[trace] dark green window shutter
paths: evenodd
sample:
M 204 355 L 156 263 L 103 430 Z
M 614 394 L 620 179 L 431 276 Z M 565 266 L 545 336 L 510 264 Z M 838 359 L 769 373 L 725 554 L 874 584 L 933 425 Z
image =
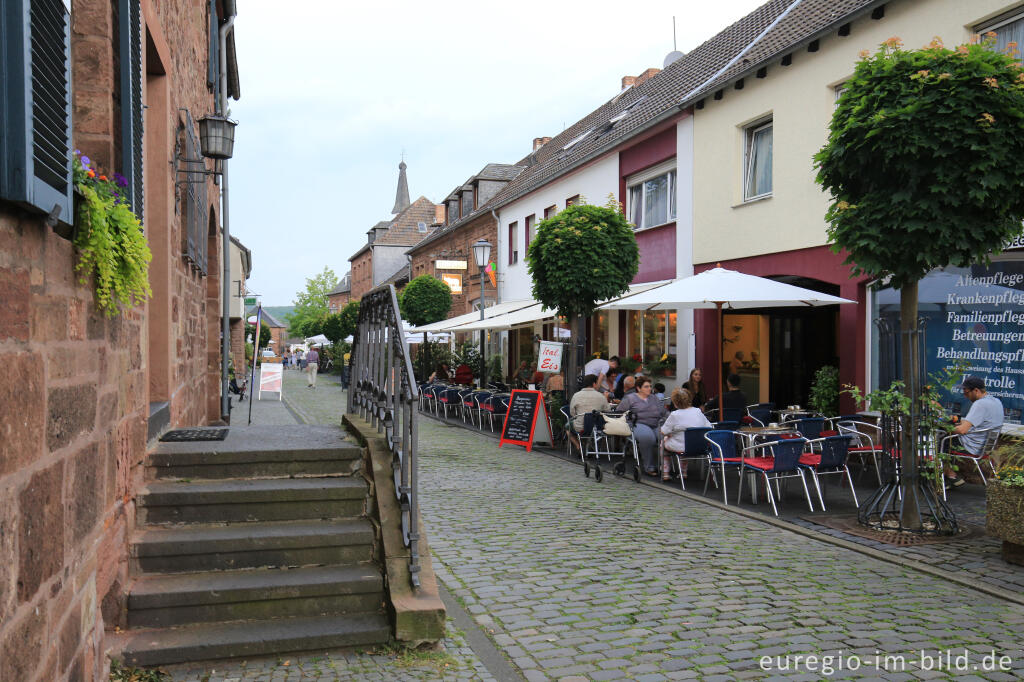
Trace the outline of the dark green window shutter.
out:
M 142 222 L 144 209 L 143 162 L 143 130 L 141 32 L 140 0 L 118 0 L 118 22 L 120 97 L 121 171 L 128 184 L 126 191 L 128 199 L 135 214 Z
M 59 219 L 67 224 L 73 221 L 72 206 L 69 12 L 62 0 L 2 0 L 0 12 L 0 198 L 48 213 L 59 208 Z

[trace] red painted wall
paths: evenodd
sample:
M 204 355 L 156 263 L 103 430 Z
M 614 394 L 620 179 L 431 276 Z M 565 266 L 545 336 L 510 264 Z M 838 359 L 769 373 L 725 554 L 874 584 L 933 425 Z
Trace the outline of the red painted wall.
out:
M 846 254 L 835 254 L 826 246 L 720 262 L 722 267 L 757 276 L 793 275 L 811 278 L 840 286 L 839 296 L 858 303 L 840 305 L 837 335 L 839 340 L 840 384 L 856 384 L 862 387 L 866 386 L 866 327 L 867 321 L 866 286 L 869 278 L 863 277 L 851 279 L 849 266 L 842 264 Z M 716 310 L 698 310 L 695 314 L 696 353 L 697 365 L 706 371 L 719 366 L 721 350 L 717 347 Z M 840 404 L 840 411 L 847 414 L 855 411 L 852 399 L 843 394 Z M 696 274 L 715 267 L 716 262 L 693 266 Z
M 675 223 L 662 226 L 636 233 L 640 257 L 639 271 L 632 283 L 646 282 L 676 278 L 676 246 Z M 619 201 L 626 205 L 626 177 L 676 156 L 676 129 L 674 125 L 637 143 L 621 151 L 619 155 Z

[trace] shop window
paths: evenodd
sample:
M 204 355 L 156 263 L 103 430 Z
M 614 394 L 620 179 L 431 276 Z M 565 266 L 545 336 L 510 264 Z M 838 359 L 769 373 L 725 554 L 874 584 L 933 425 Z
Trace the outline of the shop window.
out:
M 633 176 L 627 180 L 627 209 L 630 221 L 636 229 L 643 229 L 673 222 L 676 218 L 676 170 L 663 165 L 639 175 Z M 674 167 L 674 161 L 669 164 Z
M 643 365 L 644 372 L 655 377 L 663 377 L 674 378 L 676 374 L 676 335 L 677 313 L 668 311 L 629 311 L 627 325 L 628 355 L 634 360 L 639 358 Z
M 772 171 L 773 121 L 768 121 L 749 127 L 745 131 L 744 180 L 744 200 L 763 198 L 772 194 Z
M 598 310 L 594 312 L 591 318 L 591 354 L 600 353 L 602 358 L 608 359 L 609 355 L 609 311 Z

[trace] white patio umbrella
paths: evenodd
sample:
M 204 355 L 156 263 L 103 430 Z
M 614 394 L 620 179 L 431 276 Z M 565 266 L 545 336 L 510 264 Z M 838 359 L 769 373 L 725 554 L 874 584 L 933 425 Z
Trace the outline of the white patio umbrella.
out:
M 306 338 L 305 343 L 317 345 L 330 344 L 330 340 L 323 334 L 319 334 L 314 336 Z
M 717 309 L 718 349 L 722 346 L 722 309 L 745 309 L 770 307 L 821 306 L 856 302 L 760 277 L 725 269 L 720 266 L 693 276 L 675 280 L 662 286 L 600 306 L 604 309 L 635 310 L 672 310 L 680 308 L 703 309 Z M 722 362 L 718 362 L 718 388 L 722 388 Z M 723 400 L 719 397 L 719 421 L 724 417 Z

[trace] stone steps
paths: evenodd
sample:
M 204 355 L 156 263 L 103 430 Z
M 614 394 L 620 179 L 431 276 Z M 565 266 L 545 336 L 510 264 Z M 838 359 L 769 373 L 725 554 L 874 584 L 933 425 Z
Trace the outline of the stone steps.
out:
M 370 614 L 383 612 L 383 578 L 377 566 L 364 565 L 311 567 L 292 569 L 265 569 L 142 576 L 133 583 L 128 601 L 129 627 L 169 627 L 195 623 L 224 622 L 332 614 Z
M 362 462 L 362 450 L 357 446 L 343 442 L 334 447 L 295 446 L 283 449 L 256 445 L 253 449 L 215 450 L 209 447 L 181 452 L 180 443 L 164 443 L 148 458 L 147 469 L 150 478 L 163 479 L 211 479 L 289 477 L 296 476 L 353 475 L 359 472 Z
M 323 651 L 336 648 L 371 645 L 389 641 L 390 625 L 383 613 L 334 617 L 330 616 L 193 625 L 185 627 L 127 632 L 121 643 L 123 659 L 127 664 L 135 666 L 150 666 L 228 658 L 263 656 L 288 653 Z
M 303 566 L 327 564 L 364 564 L 375 560 L 374 530 L 368 519 L 351 520 L 262 522 L 208 525 L 193 524 L 165 527 L 151 527 L 135 532 L 130 545 L 134 572 L 165 573 L 291 566 Z
M 373 503 L 372 490 L 362 475 L 363 452 L 334 427 L 252 427 L 230 430 L 225 441 L 160 443 L 146 460 L 149 482 L 136 499 L 137 528 L 131 539 L 132 582 L 127 599 L 126 631 L 117 638 L 123 659 L 131 665 L 157 665 L 224 658 L 257 656 L 376 644 L 388 641 L 393 630 L 384 610 L 386 592 L 375 526 L 366 513 Z
M 327 478 L 223 480 L 190 482 L 156 481 L 149 484 L 138 496 L 138 520 L 140 524 L 194 523 L 354 518 L 363 515 L 367 485 L 360 477 Z

